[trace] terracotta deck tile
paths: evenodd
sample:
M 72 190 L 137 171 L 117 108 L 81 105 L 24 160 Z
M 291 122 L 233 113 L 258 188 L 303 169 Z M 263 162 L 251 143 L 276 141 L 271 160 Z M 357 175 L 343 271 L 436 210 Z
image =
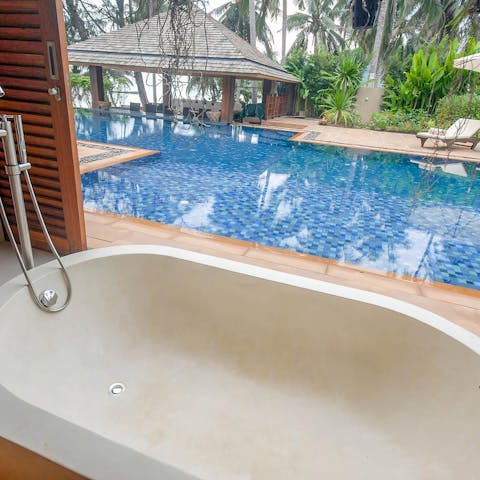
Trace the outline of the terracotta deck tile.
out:
M 111 227 L 115 229 L 127 229 L 131 231 L 136 234 L 141 234 L 146 236 L 164 239 L 167 238 L 172 238 L 178 234 L 174 229 L 166 228 L 162 225 L 154 225 L 139 223 L 134 223 L 132 227 L 132 222 L 124 219 L 122 219 L 114 222 Z
M 106 247 L 112 245 L 112 242 L 110 242 L 92 237 L 87 237 L 87 244 L 89 249 L 93 249 Z
M 330 276 L 341 279 L 357 282 L 357 288 L 368 288 L 380 293 L 394 296 L 395 293 L 402 293 L 410 295 L 419 295 L 420 291 L 416 282 L 380 275 L 348 266 L 344 266 L 337 264 L 332 264 L 328 266 L 327 273 Z
M 130 234 L 132 230 L 125 228 L 116 228 L 111 224 L 106 224 L 94 222 L 87 222 L 86 226 L 87 236 L 103 240 L 110 242 L 120 239 L 124 238 Z
M 87 225 L 93 223 L 98 223 L 106 225 L 114 222 L 118 220 L 116 217 L 108 213 L 100 212 L 95 212 L 84 210 L 84 214 Z
M 248 249 L 245 256 L 253 259 L 260 260 L 275 264 L 279 264 L 303 270 L 311 271 L 315 273 L 325 274 L 326 272 L 328 261 L 319 258 L 315 259 L 308 255 L 304 255 L 294 252 L 265 246 L 257 245 Z
M 430 286 L 426 285 L 420 285 L 421 294 L 430 299 L 439 300 L 476 309 L 480 311 L 480 292 L 475 290 L 469 290 L 447 285 Z
M 217 236 L 210 236 L 206 234 L 194 234 L 185 232 L 181 232 L 171 240 L 176 244 L 181 245 L 181 248 L 188 248 L 193 249 L 196 251 L 214 255 L 216 254 L 211 252 L 217 252 L 218 254 L 227 253 L 242 256 L 248 250 L 248 245 L 244 245 L 238 241 L 230 239 L 224 239 Z

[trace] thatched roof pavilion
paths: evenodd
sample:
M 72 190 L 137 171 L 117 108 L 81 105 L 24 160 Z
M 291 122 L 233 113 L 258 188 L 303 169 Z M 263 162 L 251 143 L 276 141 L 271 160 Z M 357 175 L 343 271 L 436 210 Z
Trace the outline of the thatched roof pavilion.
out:
M 75 65 L 86 65 L 97 68 L 96 82 L 101 82 L 101 67 L 122 70 L 193 76 L 223 77 L 222 120 L 231 121 L 233 111 L 234 82 L 236 78 L 264 80 L 267 85 L 274 81 L 293 83 L 299 82 L 296 78 L 287 72 L 278 64 L 259 51 L 202 10 L 196 9 L 188 19 L 190 23 L 186 26 L 184 38 L 179 38 L 178 32 L 174 32 L 169 13 L 157 15 L 147 20 L 128 25 L 123 28 L 68 46 L 69 63 Z M 92 84 L 92 94 L 96 94 L 96 86 Z M 101 92 L 102 86 L 98 85 Z

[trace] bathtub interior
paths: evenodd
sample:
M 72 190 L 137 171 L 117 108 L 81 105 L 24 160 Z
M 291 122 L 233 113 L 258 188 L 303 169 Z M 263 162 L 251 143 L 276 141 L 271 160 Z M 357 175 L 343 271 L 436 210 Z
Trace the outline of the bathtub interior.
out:
M 474 479 L 480 467 L 477 449 L 480 438 L 480 356 L 445 334 L 403 314 L 372 305 L 167 256 L 142 254 L 110 256 L 74 265 L 69 269 L 75 290 L 69 309 L 54 315 L 40 313 L 22 290 L 0 309 L 0 377 L 2 385 L 21 399 L 109 439 L 203 479 L 301 479 L 320 478 L 351 479 Z M 121 381 L 127 387 L 121 395 L 111 396 L 108 386 Z

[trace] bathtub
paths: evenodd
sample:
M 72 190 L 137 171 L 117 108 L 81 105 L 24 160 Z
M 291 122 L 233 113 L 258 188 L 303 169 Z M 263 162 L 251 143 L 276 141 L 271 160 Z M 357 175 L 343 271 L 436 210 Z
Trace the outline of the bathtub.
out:
M 305 479 L 354 480 L 478 479 L 480 468 L 480 338 L 431 312 L 388 297 L 240 263 L 167 247 L 127 246 L 78 253 L 64 258 L 74 285 L 71 305 L 59 314 L 45 314 L 34 306 L 20 276 L 0 288 L 0 435 L 90 478 L 103 479 L 301 480 Z M 35 269 L 36 288 L 61 287 L 52 265 Z M 109 388 L 117 382 L 125 389 L 115 396 Z

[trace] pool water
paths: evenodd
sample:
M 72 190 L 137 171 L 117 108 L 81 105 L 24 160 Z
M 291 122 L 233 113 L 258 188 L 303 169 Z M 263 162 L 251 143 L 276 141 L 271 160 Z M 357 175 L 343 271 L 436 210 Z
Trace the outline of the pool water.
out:
M 85 208 L 114 212 L 333 259 L 338 261 L 476 289 L 480 289 L 480 182 L 474 164 L 450 163 L 440 159 L 434 172 L 421 167 L 427 159 L 404 155 L 290 142 L 291 133 L 225 126 L 201 128 L 154 119 L 118 115 L 100 116 L 79 110 L 76 114 L 77 134 L 80 139 L 159 150 L 158 154 L 82 175 Z

